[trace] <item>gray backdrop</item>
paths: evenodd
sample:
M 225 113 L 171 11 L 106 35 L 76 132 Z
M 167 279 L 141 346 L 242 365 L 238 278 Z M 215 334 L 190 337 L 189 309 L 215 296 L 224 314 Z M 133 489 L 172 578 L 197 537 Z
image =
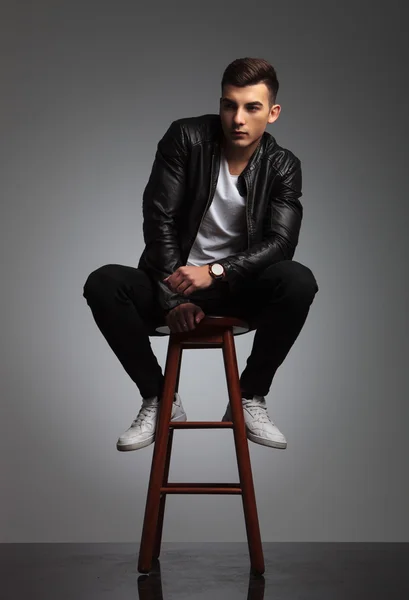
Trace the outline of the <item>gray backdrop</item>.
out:
M 370 2 L 250 2 L 149 4 L 139 7 L 135 1 L 61 2 L 40 0 L 35 3 L 3 2 L 1 13 L 1 234 L 2 250 L 1 315 L 1 496 L 0 529 L 2 542 L 140 541 L 153 446 L 126 454 L 116 451 L 116 439 L 130 424 L 140 408 L 140 394 L 98 330 L 81 290 L 89 273 L 106 262 L 136 266 L 142 247 L 141 201 L 158 141 L 174 118 L 218 112 L 222 71 L 235 57 L 262 56 L 276 67 L 281 87 L 276 101 L 283 106 L 279 120 L 267 130 L 302 159 L 304 220 L 295 259 L 312 268 L 320 287 L 303 331 L 276 376 L 267 399 L 270 414 L 289 439 L 285 452 L 250 444 L 263 541 L 409 541 L 408 331 L 407 84 L 407 3 L 390 1 L 382 8 Z M 167 504 L 164 541 L 245 541 L 245 529 L 240 496 L 171 496 Z M 176 431 L 171 476 L 175 480 L 234 480 L 237 476 L 232 431 Z M 199 350 L 184 353 L 180 390 L 189 420 L 222 418 L 228 398 L 220 350 Z M 236 339 L 240 369 L 244 367 L 254 333 Z M 163 366 L 168 338 L 152 340 L 154 349 Z

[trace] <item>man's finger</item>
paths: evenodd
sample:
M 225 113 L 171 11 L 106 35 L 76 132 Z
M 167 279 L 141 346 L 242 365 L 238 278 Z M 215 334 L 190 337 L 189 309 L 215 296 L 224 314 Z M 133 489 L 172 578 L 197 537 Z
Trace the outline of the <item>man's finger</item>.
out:
M 166 277 L 163 281 L 169 282 L 168 281 L 172 282 L 174 281 L 175 273 L 172 274 Z
M 190 285 L 190 286 L 185 289 L 183 293 L 187 296 L 191 294 L 192 293 L 197 290 L 197 287 L 193 284 Z
M 185 316 L 181 315 L 179 322 L 178 321 L 179 326 L 179 330 L 180 332 L 184 332 L 188 331 L 189 325 L 187 320 Z
M 192 307 L 190 306 L 185 306 L 180 310 L 179 317 L 179 322 L 181 327 L 181 331 L 185 332 L 190 330 L 194 328 L 194 323 Z
M 175 319 L 173 323 L 173 332 L 178 332 L 182 331 L 182 329 L 181 324 L 180 324 L 178 319 Z
M 194 315 L 192 311 L 189 311 L 187 318 L 188 329 L 191 330 L 195 328 Z
M 172 282 L 168 277 L 164 282 L 168 287 L 169 288 L 173 290 L 173 284 Z
M 188 329 L 184 326 L 186 322 L 185 314 L 185 310 L 186 310 L 183 305 L 179 305 L 177 308 L 175 312 L 175 318 L 177 329 L 178 332 L 182 332 L 187 330 Z
M 183 280 L 184 277 L 181 272 L 177 270 L 171 276 L 172 280 L 175 282 L 182 280 Z
M 175 286 L 176 291 L 177 291 L 181 293 L 182 292 L 188 287 L 189 283 L 185 281 L 181 281 L 180 283 Z
M 173 280 L 169 280 L 167 283 L 168 287 L 174 292 L 178 291 L 177 290 L 177 284 L 174 283 Z
M 195 320 L 197 324 L 198 323 L 205 317 L 205 313 L 201 310 L 196 314 Z

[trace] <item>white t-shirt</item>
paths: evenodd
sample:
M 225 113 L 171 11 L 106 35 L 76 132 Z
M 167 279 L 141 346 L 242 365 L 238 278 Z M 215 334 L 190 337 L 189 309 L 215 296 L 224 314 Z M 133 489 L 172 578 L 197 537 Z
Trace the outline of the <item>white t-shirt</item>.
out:
M 247 230 L 245 210 L 246 196 L 240 196 L 237 186 L 238 175 L 230 175 L 227 160 L 222 152 L 219 175 L 214 197 L 200 227 L 187 260 L 187 266 L 201 266 L 213 262 L 245 249 L 247 237 Z

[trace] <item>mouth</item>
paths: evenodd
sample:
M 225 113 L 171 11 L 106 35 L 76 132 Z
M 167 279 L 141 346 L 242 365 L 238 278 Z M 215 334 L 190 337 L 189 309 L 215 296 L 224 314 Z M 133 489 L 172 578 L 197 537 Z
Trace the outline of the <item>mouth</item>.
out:
M 237 136 L 247 135 L 246 134 L 246 132 L 242 132 L 232 131 L 232 135 Z

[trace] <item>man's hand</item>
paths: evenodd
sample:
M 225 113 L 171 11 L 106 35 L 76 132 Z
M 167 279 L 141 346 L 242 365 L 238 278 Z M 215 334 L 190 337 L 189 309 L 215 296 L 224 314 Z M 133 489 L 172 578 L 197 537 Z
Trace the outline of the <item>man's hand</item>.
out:
M 173 292 L 175 292 L 187 296 L 197 290 L 209 288 L 213 284 L 214 280 L 209 273 L 208 265 L 202 266 L 183 266 L 178 268 L 174 273 L 163 280 Z
M 196 325 L 205 317 L 205 315 L 201 308 L 193 303 L 188 302 L 179 305 L 172 309 L 166 316 L 166 322 L 172 333 L 179 332 L 186 332 L 195 329 Z

